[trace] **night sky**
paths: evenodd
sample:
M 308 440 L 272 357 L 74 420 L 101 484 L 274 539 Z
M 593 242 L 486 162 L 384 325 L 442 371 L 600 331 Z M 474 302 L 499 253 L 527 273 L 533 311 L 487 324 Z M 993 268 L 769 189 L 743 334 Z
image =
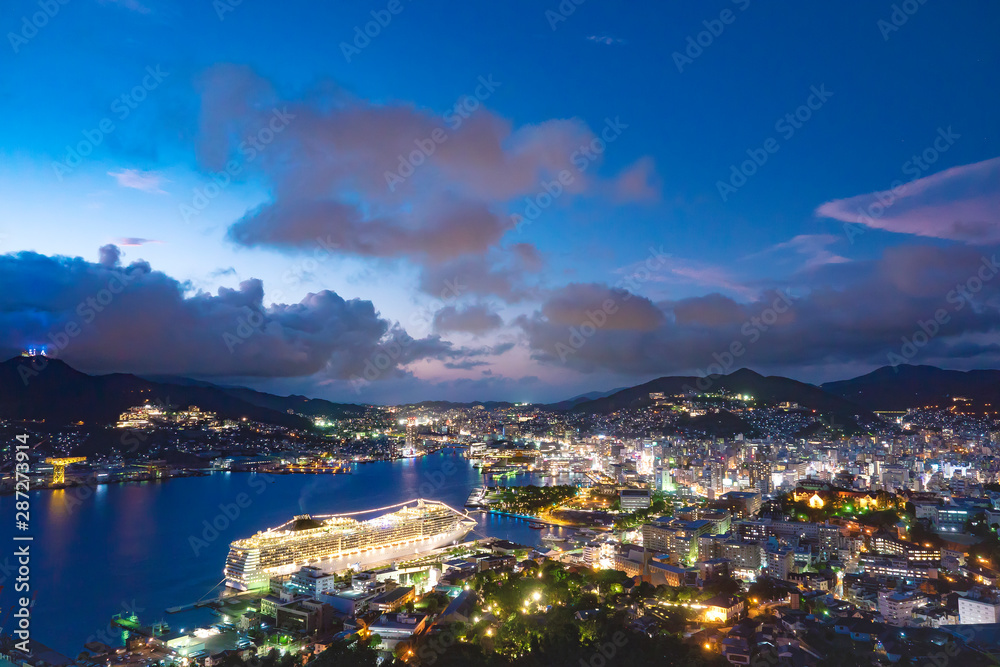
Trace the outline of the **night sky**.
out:
M 427 399 L 545 401 L 634 384 L 662 375 L 728 372 L 743 367 L 813 382 L 847 378 L 887 365 L 910 362 L 959 369 L 1000 367 L 1000 266 L 996 265 L 1000 235 L 1000 5 L 985 0 L 768 4 L 757 0 L 682 3 L 588 0 L 446 3 L 423 0 L 264 3 L 233 0 L 8 0 L 0 13 L 0 336 L 3 358 L 40 346 L 83 371 L 186 376 L 352 402 L 398 402 Z

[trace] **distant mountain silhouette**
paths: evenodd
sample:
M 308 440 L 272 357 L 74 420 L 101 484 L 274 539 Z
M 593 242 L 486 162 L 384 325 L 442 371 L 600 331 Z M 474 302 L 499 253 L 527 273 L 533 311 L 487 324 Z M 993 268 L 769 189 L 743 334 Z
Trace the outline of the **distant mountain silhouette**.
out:
M 217 413 L 220 418 L 231 419 L 246 418 L 263 423 L 295 428 L 308 428 L 311 424 L 307 418 L 287 413 L 288 409 L 305 414 L 339 414 L 364 411 L 363 407 L 308 400 L 302 397 L 280 397 L 241 388 L 226 388 L 199 381 L 180 383 L 158 382 L 128 374 L 88 375 L 74 369 L 61 360 L 49 357 L 15 357 L 0 364 L 0 418 L 42 420 L 57 424 L 81 422 L 88 426 L 112 424 L 128 408 L 146 403 L 159 403 L 185 408 L 191 405 Z M 330 411 L 312 412 L 320 409 L 323 403 Z
M 508 408 L 514 406 L 514 403 L 503 401 L 481 401 L 459 402 L 440 400 L 429 400 L 416 403 L 401 404 L 396 407 L 407 408 L 421 408 L 433 410 L 467 409 L 477 405 L 481 405 L 488 410 Z
M 935 405 L 947 408 L 955 404 L 953 399 L 957 397 L 972 399 L 971 407 L 981 410 L 987 406 L 996 411 L 1000 405 L 1000 370 L 953 371 L 925 365 L 899 365 L 883 367 L 865 375 L 851 379 L 826 383 L 821 386 L 824 391 L 862 405 L 872 410 L 898 410 Z
M 576 405 L 586 401 L 590 401 L 610 396 L 625 389 L 623 386 L 615 389 L 604 391 L 591 391 L 556 403 L 548 404 L 544 406 L 547 409 L 562 411 L 568 410 Z
M 859 416 L 868 419 L 874 418 L 868 409 L 825 391 L 819 387 L 780 376 L 764 376 L 745 368 L 713 379 L 688 376 L 674 376 L 662 377 L 640 385 L 619 391 L 609 396 L 579 403 L 569 409 L 574 412 L 607 414 L 622 409 L 643 407 L 653 404 L 650 393 L 663 393 L 668 396 L 682 394 L 692 389 L 697 392 L 727 391 L 733 393 L 748 395 L 767 404 L 793 402 L 804 408 L 814 410 L 827 419 L 847 427 L 856 427 Z
M 0 364 L 0 419 L 42 419 L 59 425 L 83 421 L 85 425 L 113 424 L 127 408 L 149 402 L 185 407 L 193 404 L 227 419 L 248 418 L 259 422 L 295 428 L 307 428 L 311 420 L 298 415 L 341 417 L 362 415 L 368 408 L 363 405 L 337 403 L 295 395 L 283 397 L 241 387 L 221 386 L 198 380 L 172 376 L 140 377 L 129 374 L 87 375 L 52 357 L 15 357 Z M 928 405 L 951 406 L 955 397 L 972 399 L 972 407 L 996 409 L 1000 404 L 1000 370 L 951 371 L 928 366 L 884 367 L 863 376 L 818 386 L 779 376 L 764 376 L 746 368 L 712 379 L 689 376 L 666 376 L 629 388 L 584 393 L 561 402 L 535 406 L 544 410 L 607 414 L 618 410 L 652 405 L 649 393 L 682 394 L 690 390 L 709 392 L 718 390 L 749 395 L 769 405 L 790 401 L 852 431 L 860 419 L 871 419 L 873 410 L 901 410 Z M 507 408 L 515 404 L 502 401 L 426 401 L 403 406 L 442 410 L 482 405 L 487 409 Z M 718 430 L 749 433 L 736 415 L 726 415 Z M 706 423 L 706 432 L 716 427 Z

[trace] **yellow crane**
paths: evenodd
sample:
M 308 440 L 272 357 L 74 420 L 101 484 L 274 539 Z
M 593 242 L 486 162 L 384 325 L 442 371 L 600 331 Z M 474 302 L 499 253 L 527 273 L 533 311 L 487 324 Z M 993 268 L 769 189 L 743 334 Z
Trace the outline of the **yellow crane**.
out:
M 53 465 L 53 477 L 52 482 L 55 484 L 61 484 L 65 482 L 65 469 L 69 464 L 78 463 L 86 461 L 86 457 L 68 457 L 54 458 L 50 457 L 45 459 L 46 463 Z

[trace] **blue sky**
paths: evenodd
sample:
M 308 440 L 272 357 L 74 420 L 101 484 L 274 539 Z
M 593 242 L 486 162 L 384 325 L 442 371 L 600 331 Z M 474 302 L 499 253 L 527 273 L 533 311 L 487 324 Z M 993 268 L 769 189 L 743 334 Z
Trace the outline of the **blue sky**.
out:
M 801 302 L 732 363 L 815 381 L 844 377 L 885 365 L 941 301 L 995 250 L 998 194 L 998 6 L 984 2 L 841 3 L 777 8 L 751 0 L 690 4 L 582 2 L 517 2 L 459 7 L 416 1 L 270 5 L 144 0 L 71 0 L 64 5 L 14 0 L 0 14 L 6 44 L 0 50 L 0 246 L 12 286 L 5 309 L 4 351 L 46 342 L 80 316 L 72 306 L 138 260 L 144 277 L 131 283 L 137 299 L 148 283 L 171 284 L 170 305 L 139 297 L 160 315 L 125 312 L 122 298 L 58 352 L 84 370 L 181 373 L 345 400 L 397 401 L 430 398 L 552 399 L 670 374 L 706 372 L 744 333 L 744 325 L 774 302 L 775 289 L 795 291 Z M 937 335 L 905 361 L 963 368 L 994 366 L 995 286 L 988 281 Z M 447 139 L 398 191 L 387 191 L 380 175 L 439 126 Z M 569 185 L 537 219 L 517 229 L 509 221 L 565 171 Z M 241 171 L 195 215 L 183 213 L 231 158 Z M 251 160 L 238 147 L 286 107 L 291 116 Z M 609 298 L 617 311 L 578 347 L 569 344 L 577 329 Z M 267 322 L 235 345 L 225 337 L 254 311 Z M 108 348 L 112 323 L 150 342 Z M 93 283 L 62 293 L 76 256 Z M 616 130 L 598 155 L 573 161 L 609 124 Z M 449 128 L 447 113 L 481 94 L 461 127 Z M 183 331 L 150 330 L 168 311 L 187 324 Z M 438 300 L 449 275 L 467 288 L 455 299 Z M 879 191 L 890 204 L 882 215 L 860 219 Z M 366 43 L 354 39 L 377 16 L 387 23 Z M 417 343 L 394 355 L 385 351 L 403 333 Z M 651 258 L 654 265 L 646 279 L 620 283 Z M 70 147 L 93 148 L 78 164 L 66 167 Z M 307 297 L 329 292 L 345 303 L 344 310 Z M 332 252 L 315 245 L 324 236 L 337 244 Z

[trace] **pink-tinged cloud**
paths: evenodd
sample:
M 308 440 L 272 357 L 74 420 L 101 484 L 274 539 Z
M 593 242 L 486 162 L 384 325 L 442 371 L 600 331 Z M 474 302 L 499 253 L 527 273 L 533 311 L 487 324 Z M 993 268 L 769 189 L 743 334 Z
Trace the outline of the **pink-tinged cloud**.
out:
M 828 264 L 845 263 L 850 260 L 827 249 L 828 247 L 844 240 L 842 236 L 828 234 L 798 235 L 787 241 L 779 243 L 763 251 L 750 256 L 750 258 L 758 258 L 775 253 L 779 253 L 789 251 L 805 257 L 805 262 L 802 268 L 807 269 L 814 268 Z
M 662 246 L 654 267 L 650 272 L 646 259 L 621 268 L 616 272 L 625 276 L 619 283 L 628 286 L 635 284 L 656 283 L 706 287 L 731 293 L 745 300 L 752 300 L 757 297 L 758 291 L 739 282 L 723 268 L 691 260 L 674 257 L 662 252 Z
M 973 244 L 1000 243 L 1000 157 L 972 164 L 955 167 L 899 186 L 893 189 L 826 202 L 815 211 L 817 215 L 851 223 L 859 223 L 869 227 L 899 233 L 961 241 Z
M 404 258 L 420 265 L 425 272 L 439 272 L 442 264 L 480 262 L 477 272 L 488 278 L 498 267 L 489 263 L 516 222 L 505 211 L 524 208 L 524 200 L 546 192 L 543 188 L 567 171 L 574 177 L 562 186 L 560 205 L 582 195 L 644 201 L 652 197 L 655 178 L 651 161 L 640 161 L 616 180 L 598 176 L 598 163 L 584 173 L 578 166 L 580 154 L 598 135 L 579 119 L 553 119 L 520 127 L 492 112 L 476 99 L 475 111 L 437 113 L 400 102 L 377 103 L 356 97 L 332 83 L 301 98 L 286 99 L 272 84 L 245 67 L 219 65 L 205 72 L 199 83 L 201 98 L 197 152 L 199 163 L 206 171 L 219 171 L 232 159 L 243 165 L 245 174 L 266 184 L 272 199 L 232 223 L 227 238 L 243 246 L 268 246 L 291 250 L 312 248 L 319 237 L 336 246 L 341 253 L 367 257 Z M 259 151 L 240 144 L 244 137 L 257 135 L 264 127 L 274 139 Z M 470 83 L 470 92 L 505 85 L 489 76 Z M 539 265 L 527 247 L 514 249 L 527 267 Z
M 161 243 L 161 241 L 136 237 L 123 237 L 116 240 L 116 245 L 121 246 L 127 246 L 131 247 L 140 246 L 147 244 L 156 244 Z
M 742 303 L 724 295 L 712 294 L 653 304 L 631 293 L 595 285 L 573 285 L 551 292 L 535 312 L 515 318 L 536 361 L 586 372 L 609 372 L 645 375 L 677 373 L 724 363 L 730 371 L 740 367 L 827 367 L 863 361 L 871 366 L 893 363 L 921 326 L 941 313 L 947 316 L 922 348 L 914 364 L 960 358 L 995 365 L 1000 324 L 1000 280 L 980 280 L 981 275 L 993 275 L 998 261 L 996 254 L 958 243 L 943 248 L 930 245 L 892 247 L 881 258 L 828 265 L 802 276 L 793 289 L 767 289 L 755 300 Z M 981 290 L 960 292 L 972 277 L 980 281 Z M 599 308 L 610 297 L 612 308 Z
M 164 177 L 153 172 L 145 172 L 134 169 L 125 169 L 115 172 L 109 170 L 108 175 L 112 176 L 117 182 L 119 186 L 151 193 L 160 194 L 166 194 L 164 190 L 160 187 L 166 180 Z
M 653 158 L 647 156 L 640 159 L 631 165 L 616 177 L 613 183 L 614 194 L 615 198 L 621 201 L 650 202 L 656 202 L 660 200 L 661 180 L 656 171 Z

